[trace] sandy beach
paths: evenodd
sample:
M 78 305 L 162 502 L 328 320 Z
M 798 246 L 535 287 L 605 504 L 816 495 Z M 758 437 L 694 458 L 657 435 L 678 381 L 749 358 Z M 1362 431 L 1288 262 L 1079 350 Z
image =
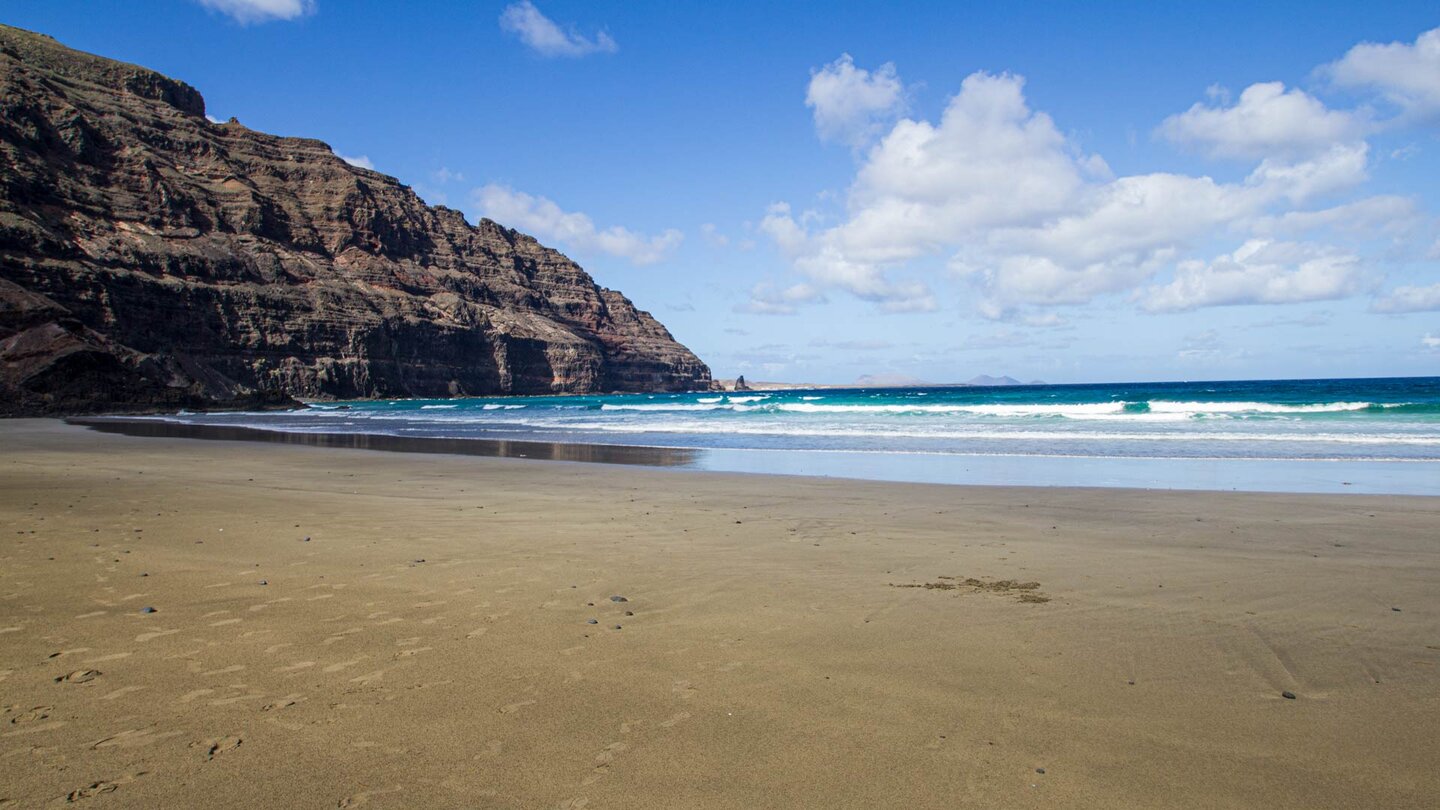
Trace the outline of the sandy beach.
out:
M 128 807 L 727 808 L 780 807 L 1431 807 L 1440 784 L 1440 499 L 930 486 L 651 469 L 641 467 L 106 435 L 47 419 L 0 422 L 0 806 Z

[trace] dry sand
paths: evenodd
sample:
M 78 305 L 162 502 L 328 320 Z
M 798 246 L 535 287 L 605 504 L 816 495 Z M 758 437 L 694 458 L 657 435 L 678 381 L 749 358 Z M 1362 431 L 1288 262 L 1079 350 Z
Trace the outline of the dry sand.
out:
M 918 486 L 104 435 L 46 420 L 0 422 L 0 806 L 184 807 L 651 808 L 712 807 L 1435 807 L 1440 774 L 1440 499 Z

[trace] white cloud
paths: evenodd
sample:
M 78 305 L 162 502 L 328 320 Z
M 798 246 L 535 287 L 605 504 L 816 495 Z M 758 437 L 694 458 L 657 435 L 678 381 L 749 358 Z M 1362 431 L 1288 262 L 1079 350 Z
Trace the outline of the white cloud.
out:
M 251 24 L 267 22 L 273 20 L 292 20 L 311 13 L 316 9 L 315 0 L 196 0 L 200 5 L 228 16 L 242 24 Z
M 499 22 L 502 30 L 516 35 L 523 43 L 542 56 L 577 58 L 596 53 L 613 53 L 618 51 L 618 44 L 606 31 L 599 31 L 593 39 L 584 36 L 573 30 L 567 31 L 543 14 L 528 0 L 522 0 L 506 7 L 500 15 Z
M 799 304 L 810 303 L 824 300 L 820 291 L 812 285 L 800 283 L 781 288 L 769 282 L 763 282 L 756 285 L 751 289 L 749 301 L 737 308 L 737 311 L 766 315 L 792 315 L 797 312 Z
M 1238 101 L 1231 107 L 1223 101 L 1215 107 L 1198 102 L 1185 112 L 1169 117 L 1159 126 L 1158 133 L 1175 143 L 1196 148 L 1217 157 L 1252 157 L 1304 155 L 1327 149 L 1336 143 L 1356 140 L 1365 134 L 1369 124 L 1362 115 L 1328 108 L 1319 100 L 1299 89 L 1286 90 L 1282 82 L 1253 84 L 1243 91 Z
M 1360 292 L 1364 283 L 1358 257 L 1340 250 L 1299 243 L 1249 240 L 1233 253 L 1208 262 L 1186 261 L 1179 263 L 1171 283 L 1146 289 L 1140 296 L 1142 307 L 1149 312 L 1187 311 L 1203 307 L 1254 304 L 1287 304 L 1344 298 Z
M 706 243 L 713 248 L 723 248 L 729 245 L 729 238 L 723 234 L 719 232 L 717 226 L 712 223 L 705 223 L 700 226 L 701 234 Z
M 833 62 L 812 72 L 804 103 L 813 110 L 816 128 L 822 139 L 837 140 L 859 147 L 870 141 L 884 123 L 902 113 L 906 105 L 904 88 L 892 63 L 886 63 L 873 72 L 855 67 L 851 56 L 847 52 Z
M 839 225 L 813 230 L 784 203 L 773 204 L 759 225 L 810 283 L 843 289 L 892 310 L 934 308 L 934 295 L 921 281 L 893 281 L 889 277 L 908 262 L 950 250 L 950 269 L 981 290 L 980 312 L 992 318 L 1022 317 L 1023 307 L 1081 304 L 1101 295 L 1133 290 L 1199 244 L 1295 206 L 1351 188 L 1367 178 L 1368 147 L 1364 142 L 1332 144 L 1306 157 L 1277 155 L 1266 158 L 1242 182 L 1222 183 L 1210 178 L 1158 172 L 1115 178 L 1102 158 L 1087 154 L 1063 135 L 1049 116 L 1027 106 L 1021 77 L 978 72 L 966 78 L 937 123 L 903 118 L 863 158 L 847 196 L 847 217 Z
M 1370 307 L 1373 312 L 1397 314 L 1426 311 L 1440 311 L 1440 283 L 1424 286 L 1399 286 L 1387 294 L 1376 299 Z
M 1317 231 L 1339 232 L 1362 238 L 1379 235 L 1400 236 L 1413 234 L 1425 223 L 1415 199 L 1393 195 L 1377 195 L 1318 210 L 1308 211 L 1290 211 L 1276 216 L 1264 217 L 1252 222 L 1251 230 L 1258 235 L 1296 235 Z
M 1394 42 L 1388 44 L 1364 43 L 1355 46 L 1339 60 L 1323 68 L 1322 72 L 1338 85 L 1376 90 L 1412 118 L 1428 118 L 1440 114 L 1440 27 L 1420 34 L 1413 44 Z
M 455 182 L 460 182 L 465 179 L 463 173 L 451 170 L 446 167 L 442 167 L 431 174 L 435 182 L 443 185 Z
M 1430 333 L 1426 333 L 1421 339 L 1422 346 L 1433 351 L 1440 351 L 1440 336 L 1434 335 Z
M 551 200 L 517 191 L 501 185 L 489 184 L 474 191 L 472 198 L 484 216 L 533 235 L 542 240 L 551 240 L 581 251 L 607 254 L 625 258 L 638 265 L 652 264 L 664 259 L 683 242 L 683 233 L 671 228 L 657 236 L 646 236 L 617 225 L 600 231 L 586 213 L 566 212 Z
M 354 156 L 350 156 L 342 155 L 337 153 L 337 157 L 350 165 L 370 170 L 376 170 L 373 163 L 366 155 Z

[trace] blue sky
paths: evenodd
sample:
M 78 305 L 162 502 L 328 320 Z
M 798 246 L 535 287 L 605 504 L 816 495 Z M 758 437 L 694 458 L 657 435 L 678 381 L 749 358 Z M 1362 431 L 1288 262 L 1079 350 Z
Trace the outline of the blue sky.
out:
M 1055 382 L 1440 374 L 1440 14 L 1432 3 L 1031 3 L 1027 4 L 883 3 L 448 2 L 401 3 L 330 0 L 0 0 L 0 21 L 50 34 L 71 46 L 152 67 L 199 87 L 212 115 L 278 134 L 323 138 L 344 156 L 400 178 L 425 198 L 534 233 L 658 316 L 722 376 L 843 384 L 870 373 L 944 382 L 989 373 Z

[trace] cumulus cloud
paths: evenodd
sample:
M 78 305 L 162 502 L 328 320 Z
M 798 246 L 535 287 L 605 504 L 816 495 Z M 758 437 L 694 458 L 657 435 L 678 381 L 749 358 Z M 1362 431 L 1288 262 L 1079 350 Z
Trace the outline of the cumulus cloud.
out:
M 1208 262 L 1190 260 L 1179 263 L 1171 283 L 1149 288 L 1140 297 L 1142 307 L 1149 312 L 1187 311 L 1203 307 L 1254 304 L 1287 304 L 1344 298 L 1362 291 L 1363 279 L 1357 256 L 1337 249 L 1298 243 L 1258 239 L 1248 241 L 1233 253 Z
M 1398 287 L 1372 302 L 1371 312 L 1395 314 L 1428 311 L 1440 311 L 1440 283 L 1424 286 L 1411 285 Z
M 260 23 L 276 20 L 292 20 L 314 12 L 316 5 L 314 0 L 196 0 L 200 5 L 228 16 L 244 25 Z
M 870 141 L 885 123 L 902 113 L 906 105 L 905 90 L 893 63 L 886 63 L 873 72 L 855 66 L 852 58 L 847 52 L 831 63 L 812 72 L 804 103 L 812 109 L 816 128 L 822 139 L 840 141 L 858 147 Z
M 526 45 L 541 56 L 575 58 L 597 53 L 613 53 L 618 51 L 618 44 L 606 31 L 600 31 L 592 38 L 584 36 L 573 30 L 566 30 L 547 17 L 529 0 L 522 0 L 506 7 L 500 15 L 499 23 L 502 30 L 515 35 Z
M 1323 68 L 1321 72 L 1339 86 L 1376 90 L 1412 118 L 1429 118 L 1440 115 L 1440 27 L 1420 34 L 1414 43 L 1393 42 L 1388 44 L 1362 43 L 1353 47 L 1339 60 Z
M 980 312 L 990 318 L 1025 318 L 1024 307 L 1081 304 L 1098 296 L 1132 290 L 1216 234 L 1241 230 L 1265 217 L 1354 187 L 1367 178 L 1368 146 L 1363 142 L 1333 143 L 1305 154 L 1276 154 L 1266 157 L 1241 181 L 1226 183 L 1211 178 L 1159 172 L 1115 178 L 1102 157 L 1088 154 L 1064 135 L 1049 116 L 1028 106 L 1021 76 L 980 72 L 966 78 L 937 121 L 900 119 L 862 159 L 848 193 L 846 219 L 833 227 L 816 229 L 784 203 L 772 204 L 759 226 L 811 284 L 841 289 L 895 311 L 932 309 L 935 296 L 922 281 L 891 279 L 909 261 L 950 251 L 949 269 L 981 290 Z
M 370 170 L 376 170 L 373 163 L 366 155 L 354 156 L 348 156 L 337 153 L 337 157 L 350 165 Z
M 1157 130 L 1162 136 L 1178 144 L 1195 148 L 1217 157 L 1255 158 L 1276 155 L 1302 155 L 1324 150 L 1336 143 L 1356 140 L 1365 134 L 1368 124 L 1363 115 L 1329 108 L 1314 97 L 1297 88 L 1287 90 L 1282 82 L 1253 84 L 1244 90 L 1235 104 L 1227 106 L 1225 102 L 1214 106 L 1198 102 L 1185 112 L 1167 118 Z
M 1427 333 L 1421 337 L 1421 345 L 1427 349 L 1434 351 L 1440 351 L 1440 336 L 1429 333 Z
M 601 229 L 584 213 L 565 211 L 549 199 L 520 192 L 502 185 L 490 184 L 475 190 L 473 200 L 484 216 L 533 235 L 542 240 L 552 240 L 573 249 L 622 257 L 638 265 L 652 264 L 666 259 L 683 242 L 683 234 L 673 228 L 655 236 L 647 236 L 619 226 Z
M 770 282 L 763 282 L 752 287 L 748 301 L 737 308 L 737 311 L 765 315 L 795 315 L 799 305 L 823 300 L 823 296 L 817 288 L 809 284 L 800 283 L 781 288 Z

